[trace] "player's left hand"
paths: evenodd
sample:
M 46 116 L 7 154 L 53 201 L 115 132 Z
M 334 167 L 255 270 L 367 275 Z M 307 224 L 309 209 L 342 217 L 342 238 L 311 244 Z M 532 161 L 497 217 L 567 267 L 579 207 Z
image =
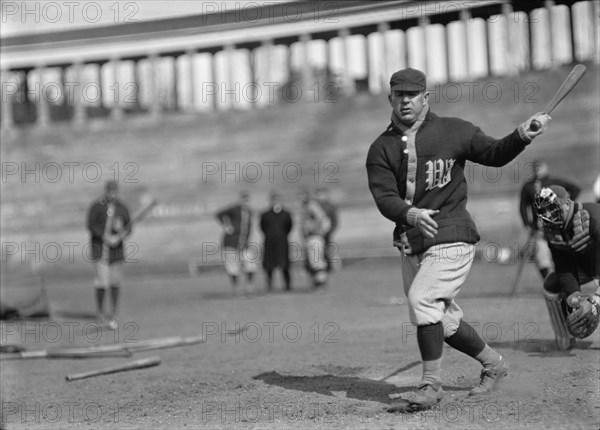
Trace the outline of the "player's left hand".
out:
M 573 217 L 573 226 L 574 236 L 569 242 L 569 246 L 576 252 L 584 251 L 587 247 L 591 245 L 592 241 L 589 230 L 590 226 L 590 217 L 588 211 L 582 208 L 581 210 L 577 211 Z
M 549 115 L 543 112 L 538 112 L 532 116 L 523 123 L 518 127 L 518 131 L 521 137 L 527 140 L 531 141 L 536 137 L 542 134 L 546 129 L 551 119 Z M 538 130 L 534 131 L 529 128 L 533 119 L 539 122 L 541 126 Z
M 420 211 L 417 215 L 416 220 L 416 225 L 419 230 L 422 234 L 428 238 L 434 238 L 438 231 L 438 225 L 431 217 L 439 213 L 439 210 L 425 209 Z

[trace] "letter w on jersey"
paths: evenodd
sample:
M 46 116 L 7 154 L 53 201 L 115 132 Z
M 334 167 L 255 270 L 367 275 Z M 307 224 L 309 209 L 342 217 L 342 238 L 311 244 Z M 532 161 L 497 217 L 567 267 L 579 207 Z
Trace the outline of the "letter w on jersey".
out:
M 426 173 L 427 177 L 426 182 L 427 182 L 427 186 L 426 190 L 430 190 L 436 187 L 442 188 L 451 181 L 451 170 L 455 162 L 455 159 L 439 159 L 437 160 L 431 160 L 426 162 L 427 169 Z

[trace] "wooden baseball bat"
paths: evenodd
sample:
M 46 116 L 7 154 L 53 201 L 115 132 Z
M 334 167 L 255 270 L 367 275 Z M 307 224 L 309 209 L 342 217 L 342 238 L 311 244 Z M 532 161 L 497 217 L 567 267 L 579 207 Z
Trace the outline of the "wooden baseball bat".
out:
M 104 345 L 91 347 L 71 348 L 58 348 L 45 350 L 29 351 L 24 351 L 0 355 L 0 360 L 50 358 L 93 358 L 106 357 L 131 356 L 133 352 L 122 347 L 123 346 L 118 344 L 116 345 Z
M 206 342 L 206 339 L 202 336 L 185 337 L 177 336 L 177 337 L 158 339 L 146 341 L 141 341 L 138 343 L 125 344 L 125 350 L 132 352 L 138 352 L 157 349 L 162 349 L 174 347 L 192 345 Z
M 88 358 L 130 356 L 134 353 L 150 350 L 192 345 L 206 342 L 205 337 L 201 335 L 188 337 L 178 336 L 152 339 L 122 344 L 111 344 L 88 347 L 72 348 L 59 348 L 46 350 L 28 351 L 23 351 L 11 353 L 4 353 L 0 354 L 0 360 L 30 359 L 45 358 Z
M 154 207 L 158 203 L 158 199 L 154 199 L 149 203 L 147 204 L 135 213 L 132 217 L 128 224 L 126 224 L 118 235 L 120 239 L 124 239 L 127 234 L 127 232 L 132 225 L 137 222 L 141 221 Z
M 545 114 L 550 114 L 563 99 L 570 93 L 586 72 L 587 68 L 581 64 L 577 64 L 568 75 L 543 111 Z M 540 129 L 541 125 L 538 120 L 533 120 L 530 124 L 530 130 L 535 131 Z
M 161 361 L 160 357 L 151 357 L 129 362 L 122 364 L 109 367 L 76 374 L 69 375 L 65 376 L 67 381 L 73 381 L 95 376 L 109 374 L 119 372 L 151 367 L 159 365 Z

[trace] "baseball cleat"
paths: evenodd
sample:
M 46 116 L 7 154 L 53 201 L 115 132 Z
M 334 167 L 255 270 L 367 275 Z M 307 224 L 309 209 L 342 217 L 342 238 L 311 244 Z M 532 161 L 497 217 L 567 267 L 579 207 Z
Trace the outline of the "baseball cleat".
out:
M 469 393 L 470 396 L 481 395 L 488 394 L 493 391 L 499 381 L 507 374 L 509 369 L 509 364 L 503 357 L 499 363 L 495 366 L 489 369 L 483 369 L 481 373 L 481 379 L 479 385 L 473 388 Z
M 444 395 L 442 387 L 434 387 L 430 384 L 422 384 L 413 394 L 410 399 L 399 399 L 392 404 L 387 410 L 387 412 L 394 413 L 394 412 L 407 413 L 416 412 L 429 409 L 436 405 L 440 402 Z

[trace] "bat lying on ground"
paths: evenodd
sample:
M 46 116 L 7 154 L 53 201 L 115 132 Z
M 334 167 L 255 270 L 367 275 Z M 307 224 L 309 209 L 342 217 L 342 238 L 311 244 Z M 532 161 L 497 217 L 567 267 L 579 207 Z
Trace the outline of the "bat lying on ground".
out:
M 109 374 L 124 371 L 146 368 L 159 365 L 161 361 L 160 357 L 150 357 L 113 366 L 81 373 L 69 375 L 65 376 L 67 381 L 73 381 L 95 376 Z
M 176 336 L 170 337 L 146 340 L 136 342 L 93 346 L 89 347 L 75 348 L 58 348 L 46 350 L 30 351 L 25 351 L 3 354 L 0 355 L 0 359 L 4 360 L 17 359 L 52 358 L 90 358 L 130 356 L 136 352 L 190 345 L 206 342 L 204 336 L 196 336 L 188 337 Z
M 587 68 L 581 64 L 576 65 L 565 79 L 551 100 L 542 112 L 550 114 L 563 99 L 570 93 L 586 72 Z M 542 126 L 537 120 L 533 120 L 530 125 L 530 129 L 533 131 L 537 131 Z
M 24 351 L 12 353 L 0 354 L 0 360 L 23 359 L 46 358 L 88 358 L 111 357 L 127 357 L 132 355 L 131 351 L 122 348 L 110 345 L 110 347 L 68 348 L 58 348 L 45 350 L 29 351 Z
M 176 337 L 171 337 L 147 340 L 148 341 L 142 341 L 135 343 L 124 344 L 125 350 L 132 352 L 138 352 L 158 349 L 162 349 L 171 347 L 191 345 L 199 343 L 203 343 L 206 341 L 204 336 L 196 336 L 188 337 L 174 336 Z

